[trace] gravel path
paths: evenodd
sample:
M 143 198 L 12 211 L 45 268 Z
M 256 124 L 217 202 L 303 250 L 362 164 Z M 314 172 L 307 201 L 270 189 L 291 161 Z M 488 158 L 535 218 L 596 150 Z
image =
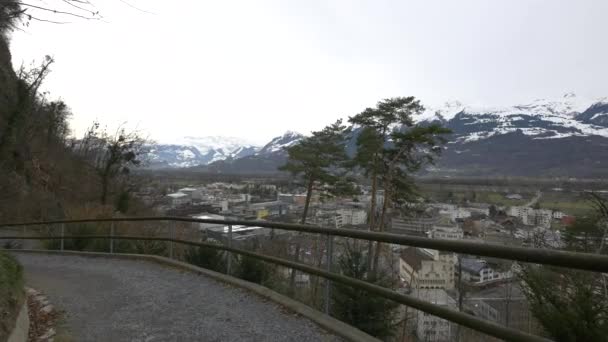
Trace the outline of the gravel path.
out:
M 275 303 L 266 301 L 243 290 L 231 287 L 203 276 L 181 271 L 146 261 L 93 258 L 74 256 L 31 254 L 16 254 L 25 269 L 26 282 L 29 286 L 44 292 L 58 309 L 65 311 L 65 321 L 70 334 L 77 341 L 307 341 L 340 341 L 337 337 L 329 334 L 307 319 L 285 311 Z

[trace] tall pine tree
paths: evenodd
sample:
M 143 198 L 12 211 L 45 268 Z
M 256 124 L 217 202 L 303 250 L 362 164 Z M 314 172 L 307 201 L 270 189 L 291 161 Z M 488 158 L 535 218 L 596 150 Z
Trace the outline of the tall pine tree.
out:
M 344 165 L 348 158 L 345 149 L 345 139 L 346 127 L 342 124 L 342 120 L 339 120 L 319 131 L 313 132 L 311 136 L 305 138 L 287 150 L 289 157 L 287 163 L 279 168 L 303 179 L 306 185 L 306 199 L 300 223 L 306 223 L 313 191 L 318 188 L 330 194 L 343 193 L 349 188 L 345 179 Z M 294 290 L 296 270 L 292 270 L 290 282 L 290 287 L 292 294 Z M 298 262 L 301 246 L 299 240 L 296 244 L 294 260 Z
M 415 97 L 396 97 L 380 101 L 375 108 L 368 108 L 361 113 L 350 118 L 351 123 L 362 126 L 362 130 L 357 140 L 357 153 L 354 159 L 356 164 L 365 171 L 366 176 L 371 177 L 371 199 L 369 229 L 383 231 L 386 224 L 386 216 L 393 203 L 398 204 L 403 204 L 415 195 L 415 187 L 411 175 L 427 163 L 432 163 L 441 150 L 441 145 L 446 142 L 444 136 L 451 131 L 436 124 L 423 126 L 414 124 L 413 115 L 420 113 L 425 109 Z M 382 243 L 378 243 L 373 260 L 373 271 L 377 268 Z M 380 186 L 384 191 L 381 210 L 378 214 L 377 207 L 377 197 Z M 372 250 L 370 243 L 369 254 Z

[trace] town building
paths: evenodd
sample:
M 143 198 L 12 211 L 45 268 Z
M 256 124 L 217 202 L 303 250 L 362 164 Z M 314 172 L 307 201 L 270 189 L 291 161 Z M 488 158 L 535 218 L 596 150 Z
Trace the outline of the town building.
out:
M 439 210 L 439 214 L 442 216 L 446 217 L 453 221 L 455 221 L 458 219 L 464 219 L 469 217 L 472 215 L 470 210 L 453 205 L 452 207 L 448 207 L 446 206 L 443 208 Z
M 411 247 L 402 250 L 400 254 L 399 265 L 399 274 L 402 280 L 412 289 L 441 289 L 450 290 L 454 288 L 455 278 L 454 272 L 455 272 L 453 253 L 448 253 L 444 254 L 434 250 Z
M 202 191 L 203 190 L 195 188 L 191 187 L 187 187 L 185 188 L 179 189 L 178 192 L 183 193 L 189 195 L 192 200 L 203 200 Z
M 394 217 L 391 221 L 391 225 L 390 232 L 392 233 L 410 235 L 427 236 L 427 234 L 439 220 L 439 217 L 424 217 L 414 218 Z
M 191 202 L 191 198 L 188 194 L 180 192 L 175 192 L 177 193 L 171 193 L 166 196 L 169 202 L 169 205 L 174 208 L 183 205 L 187 204 Z
M 342 225 L 361 225 L 367 223 L 367 213 L 365 210 L 356 208 L 341 208 L 336 210 L 337 216 L 340 216 L 340 220 Z
M 416 310 L 415 312 L 416 328 L 416 336 L 420 341 L 439 342 L 447 342 L 452 341 L 453 330 L 454 326 L 451 322 L 446 320 L 422 311 Z M 412 295 L 419 299 L 429 302 L 441 307 L 454 310 L 457 309 L 457 304 L 456 300 L 449 296 L 447 292 L 443 289 L 418 289 L 413 291 Z
M 524 225 L 538 226 L 547 228 L 551 227 L 553 216 L 553 211 L 546 209 L 534 209 L 529 207 L 523 206 L 513 206 L 509 208 L 508 215 L 516 217 L 520 219 Z
M 464 238 L 464 233 L 462 229 L 455 223 L 450 221 L 444 218 L 433 225 L 431 230 L 429 233 L 429 237 L 435 239 L 445 239 L 460 240 Z
M 461 258 L 460 263 L 462 275 L 462 279 L 473 285 L 485 285 L 489 283 L 507 280 L 512 278 L 513 274 L 511 270 L 508 270 L 503 272 L 496 270 L 489 266 L 487 262 L 481 259 L 473 258 Z
M 464 305 L 468 311 L 473 312 L 475 316 L 505 326 L 532 334 L 538 335 L 542 330 L 531 312 L 527 299 L 518 283 L 513 281 L 508 281 L 496 285 L 467 293 L 467 295 L 464 299 Z

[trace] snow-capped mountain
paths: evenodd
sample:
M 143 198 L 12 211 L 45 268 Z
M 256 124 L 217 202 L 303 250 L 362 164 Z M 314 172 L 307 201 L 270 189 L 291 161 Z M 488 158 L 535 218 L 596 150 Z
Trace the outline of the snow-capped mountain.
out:
M 256 153 L 258 155 L 266 155 L 274 153 L 284 153 L 286 148 L 290 147 L 304 137 L 302 134 L 292 131 L 287 131 L 282 135 L 274 138 Z
M 496 107 L 469 105 L 454 101 L 439 107 L 429 109 L 414 118 L 419 125 L 438 122 L 452 130 L 442 156 L 434 167 L 428 168 L 427 172 L 453 175 L 514 176 L 549 176 L 604 177 L 608 174 L 608 98 L 584 99 L 569 93 L 554 100 L 539 99 L 520 105 Z M 170 145 L 166 147 L 174 157 L 168 165 L 174 167 L 184 167 L 200 165 L 200 171 L 225 173 L 277 173 L 277 167 L 285 163 L 287 156 L 285 150 L 304 137 L 298 133 L 289 131 L 261 147 L 229 141 L 224 144 L 213 138 L 191 138 L 180 148 Z M 347 152 L 352 155 L 355 151 L 357 132 L 361 129 L 353 126 L 353 133 L 347 143 Z M 200 151 L 199 157 L 190 147 Z M 159 149 L 154 152 L 160 155 Z
M 200 169 L 207 172 L 222 173 L 252 173 L 256 174 L 277 173 L 277 168 L 285 163 L 287 159 L 287 155 L 286 148 L 294 145 L 304 137 L 302 134 L 292 131 L 288 131 L 282 135 L 274 138 L 260 149 L 257 153 L 240 158 L 228 159 L 211 163 Z
M 608 168 L 608 98 L 590 99 L 582 99 L 571 92 L 555 100 L 538 99 L 526 104 L 503 107 L 493 107 L 471 106 L 456 102 L 447 103 L 442 107 L 429 109 L 414 119 L 419 123 L 439 122 L 453 131 L 446 149 L 439 162 L 437 170 L 459 174 L 495 175 L 558 176 L 604 177 Z
M 248 152 L 246 151 L 254 151 L 259 148 L 257 145 L 253 144 L 242 138 L 217 136 L 197 137 L 187 136 L 182 138 L 179 144 L 189 146 L 193 146 L 197 148 L 203 157 L 209 159 L 204 163 L 209 163 L 218 160 L 222 160 L 228 158 L 232 158 L 240 154 L 242 156 Z
M 149 163 L 152 168 L 178 168 L 197 166 L 203 158 L 198 149 L 193 146 L 164 144 L 162 145 L 155 145 L 151 146 L 148 155 Z
M 608 137 L 608 98 L 603 98 L 591 100 L 578 98 L 574 93 L 569 93 L 556 100 L 550 100 L 538 99 L 526 104 L 504 107 L 494 107 L 466 106 L 459 102 L 448 102 L 442 107 L 429 109 L 415 118 L 419 122 L 430 122 L 437 121 L 450 128 L 454 131 L 453 143 L 461 142 L 465 143 L 489 138 L 498 135 L 519 132 L 534 139 L 551 139 L 578 136 L 595 136 Z
M 149 154 L 150 164 L 154 168 L 167 167 L 174 168 L 189 167 L 201 165 L 206 165 L 213 162 L 233 158 L 239 158 L 254 154 L 260 149 L 260 147 L 242 139 L 233 137 L 222 137 L 218 136 L 204 137 L 195 137 L 187 136 L 170 143 L 163 143 L 152 146 Z
M 285 148 L 291 146 L 304 137 L 298 132 L 288 131 L 282 135 L 274 138 L 262 147 L 256 145 L 239 138 L 214 136 L 212 137 L 186 137 L 179 139 L 176 143 L 166 144 L 157 144 L 152 146 L 149 154 L 150 164 L 151 168 L 177 168 L 203 166 L 221 162 L 221 165 L 252 156 L 259 158 L 270 160 L 279 160 L 284 161 L 286 157 Z

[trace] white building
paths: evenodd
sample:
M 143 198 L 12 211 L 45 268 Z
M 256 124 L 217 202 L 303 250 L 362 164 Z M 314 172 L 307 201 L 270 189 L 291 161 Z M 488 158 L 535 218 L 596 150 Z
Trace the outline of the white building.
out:
M 202 190 L 200 189 L 190 187 L 186 187 L 186 188 L 179 189 L 178 192 L 187 194 L 188 195 L 189 195 L 191 199 L 202 199 Z
M 448 221 L 444 219 L 433 226 L 429 233 L 429 237 L 435 239 L 445 239 L 460 240 L 464 238 L 464 232 L 456 223 Z
M 216 229 L 224 227 L 224 224 L 220 223 L 198 223 L 199 229 L 201 231 L 205 231 L 209 229 Z M 199 215 L 192 215 L 191 217 L 195 219 L 208 219 L 221 220 L 225 220 L 225 216 L 213 214 L 201 214 Z
M 514 206 L 509 208 L 508 215 L 520 218 L 523 224 L 528 225 L 534 225 L 543 227 L 550 228 L 553 217 L 554 218 L 552 210 L 544 209 L 534 209 L 529 207 L 519 206 Z
M 416 322 L 416 335 L 420 341 L 439 342 L 446 342 L 451 341 L 452 331 L 452 323 L 446 320 L 421 311 L 416 310 L 415 316 Z M 420 289 L 414 291 L 413 294 L 416 298 L 429 302 L 441 307 L 452 309 L 456 309 L 457 307 L 456 301 L 448 295 L 444 289 Z
M 558 211 L 553 211 L 553 219 L 561 219 L 565 216 L 567 216 L 564 212 Z
M 166 195 L 169 200 L 171 207 L 175 207 L 186 204 L 191 202 L 191 198 L 188 194 L 180 192 L 175 192 L 177 193 L 173 193 Z
M 468 282 L 477 285 L 481 285 L 492 282 L 510 279 L 514 276 L 511 270 L 504 272 L 497 271 L 490 267 L 484 260 L 472 258 L 462 258 L 461 262 L 462 274 L 463 279 Z
M 440 209 L 439 214 L 450 219 L 450 220 L 454 221 L 457 219 L 462 219 L 467 218 L 471 216 L 471 211 L 464 208 L 453 206 L 450 207 L 446 206 L 444 208 Z
M 399 272 L 401 279 L 414 289 L 442 289 L 449 290 L 454 288 L 455 280 L 454 253 L 443 253 L 433 250 L 410 247 L 401 251 L 399 263 Z
M 367 223 L 367 213 L 364 209 L 348 208 L 337 209 L 336 214 L 341 217 L 341 223 L 344 225 L 359 225 Z

